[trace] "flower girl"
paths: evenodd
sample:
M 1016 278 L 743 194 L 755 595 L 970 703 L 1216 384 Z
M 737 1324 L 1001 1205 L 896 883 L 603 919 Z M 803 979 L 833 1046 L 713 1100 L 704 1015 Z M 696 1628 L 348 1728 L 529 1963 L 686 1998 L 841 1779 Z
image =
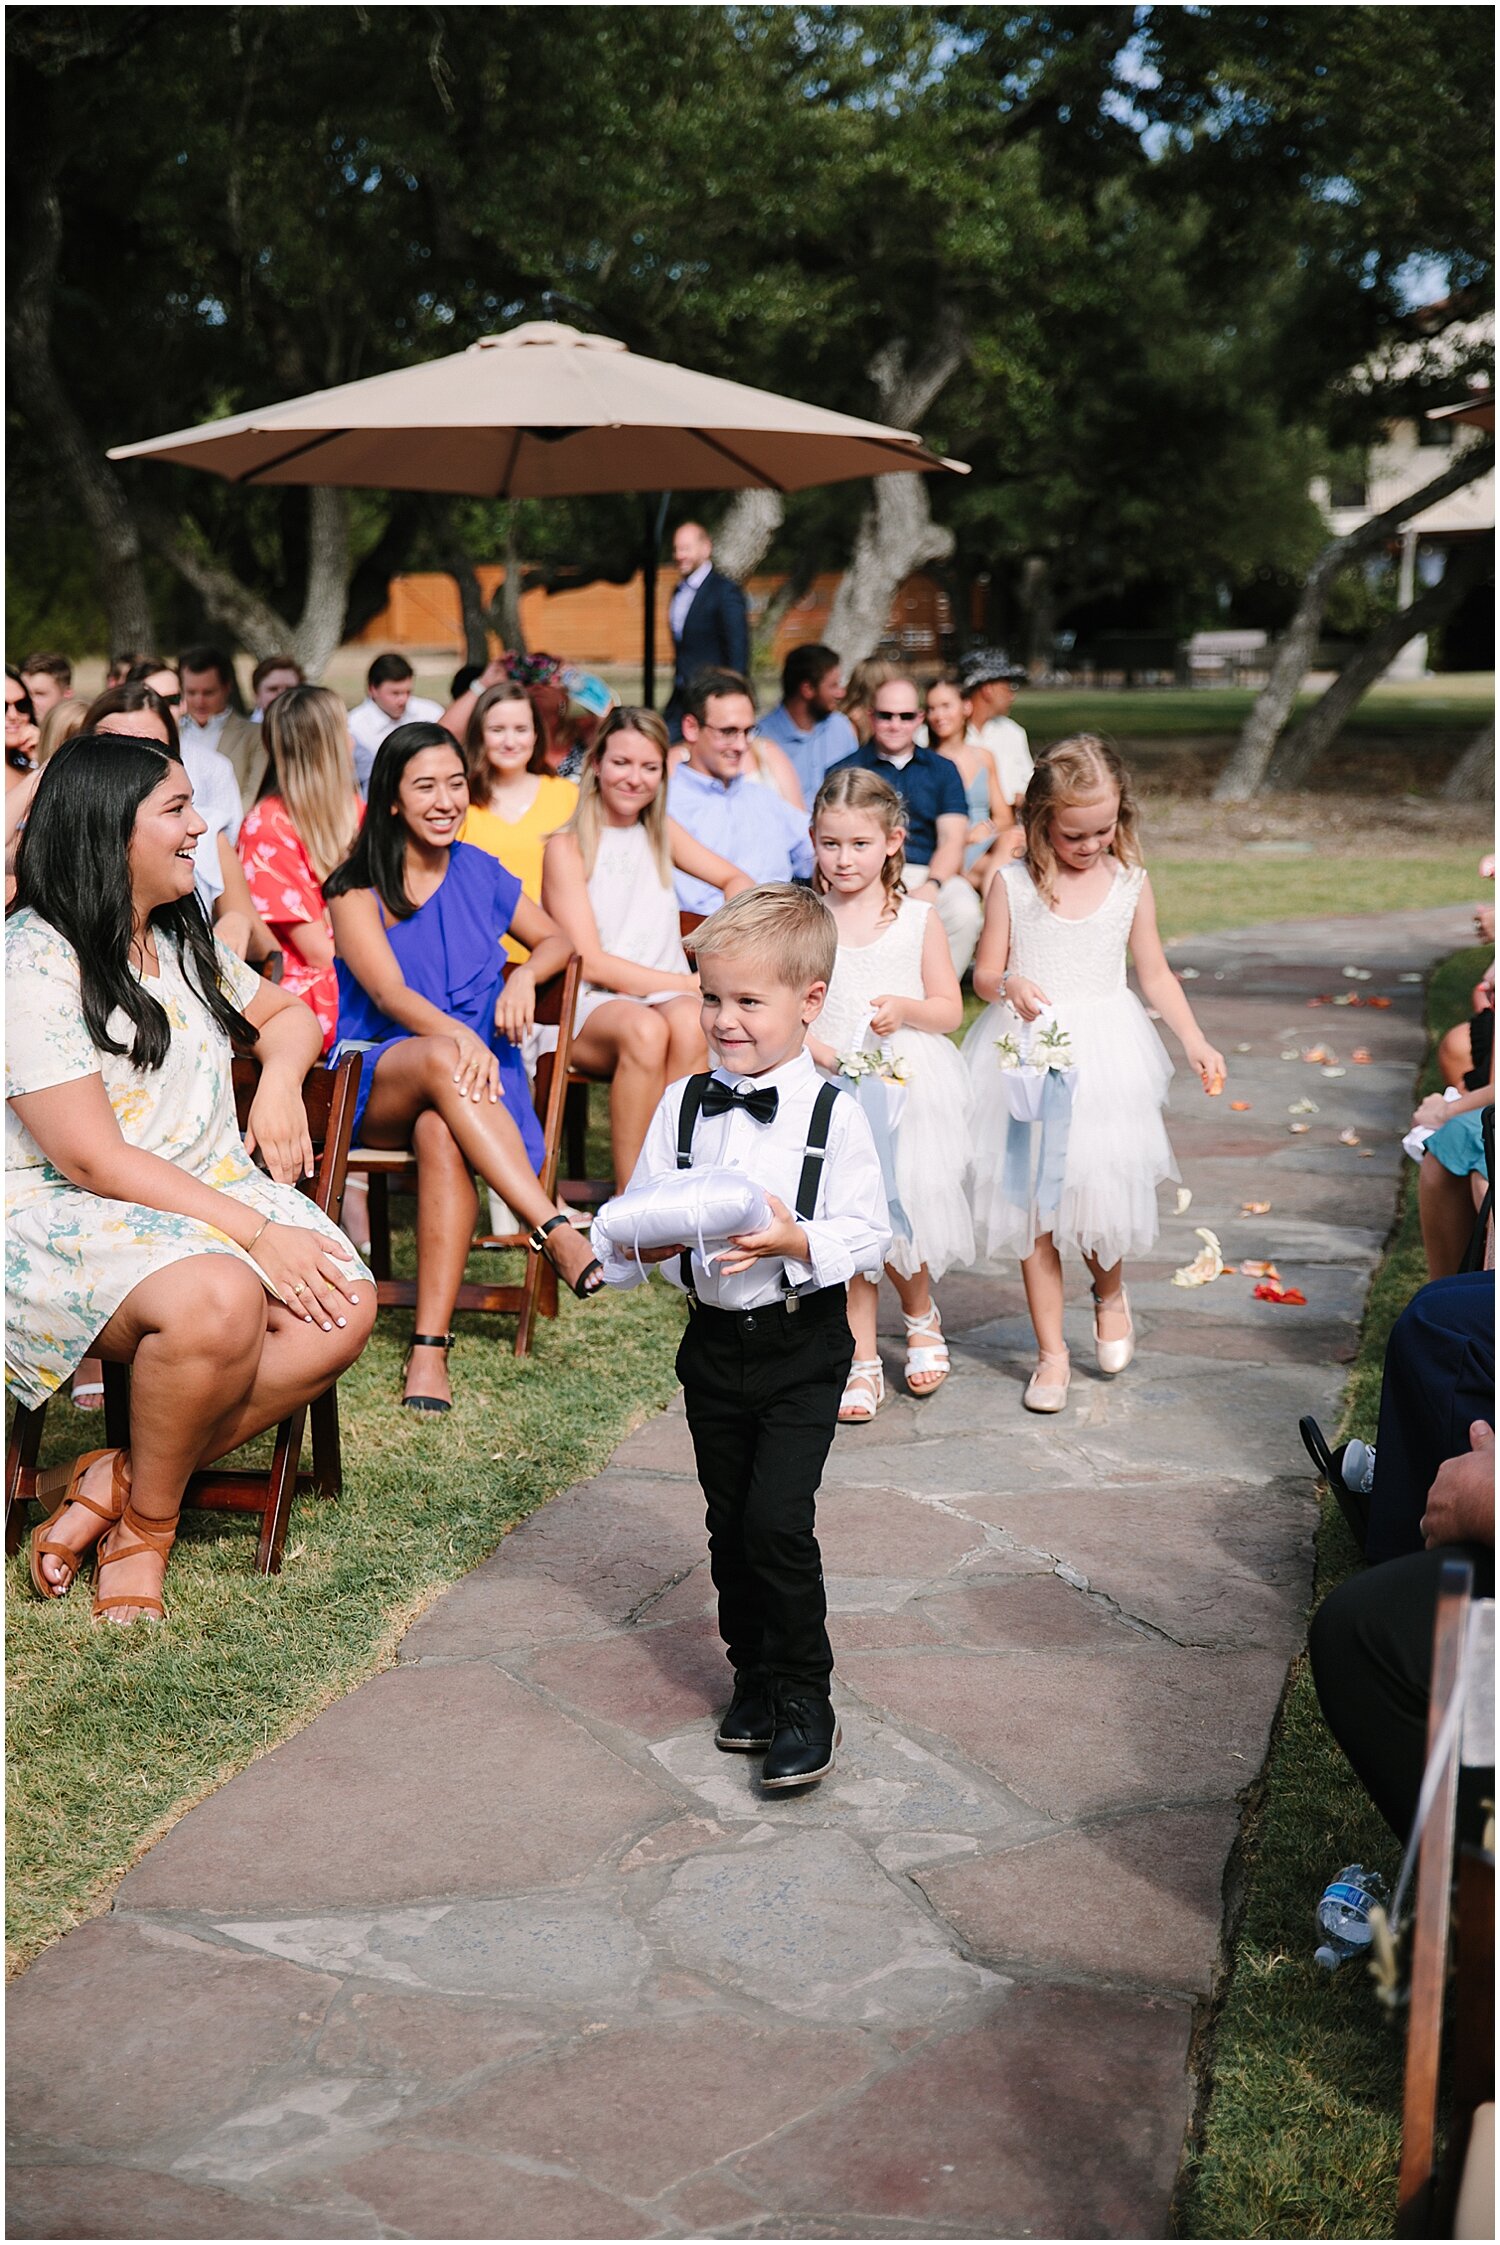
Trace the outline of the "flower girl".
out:
M 1098 737 L 1083 735 L 1054 744 L 1038 761 L 1022 807 L 1027 851 L 992 881 L 974 971 L 975 991 L 991 1002 L 963 1042 L 976 1097 L 974 1214 L 983 1259 L 1019 1255 L 1040 1360 L 1023 1396 L 1026 1409 L 1050 1413 L 1064 1409 L 1071 1372 L 1063 1329 L 1062 1246 L 1079 1251 L 1092 1274 L 1097 1362 L 1106 1375 L 1123 1371 L 1134 1353 L 1134 1331 L 1123 1283 L 1123 1258 L 1148 1252 L 1158 1233 L 1156 1187 L 1178 1173 L 1161 1115 L 1173 1066 L 1163 1044 L 1125 979 L 1128 946 L 1144 997 L 1178 1039 L 1208 1093 L 1223 1091 L 1225 1061 L 1204 1037 L 1162 949 L 1150 883 L 1139 855 L 1136 812 L 1126 772 L 1114 749 Z M 1033 1088 L 1054 1075 L 1068 1083 L 1068 1095 L 1041 1099 L 1039 1132 L 1018 1118 L 1017 1062 Z
M 907 1334 L 906 1385 L 917 1397 L 929 1394 L 948 1376 L 950 1361 L 930 1283 L 952 1265 L 973 1259 L 973 1226 L 964 1186 L 970 1162 L 969 1087 L 962 1059 L 947 1035 L 962 1021 L 962 999 L 943 928 L 931 906 L 905 898 L 902 887 L 906 814 L 900 796 L 882 777 L 856 767 L 830 773 L 815 800 L 812 823 L 816 885 L 837 924 L 839 953 L 823 1006 L 810 1028 L 808 1048 L 822 1070 L 848 1078 L 871 1118 L 882 1159 L 896 1242 L 886 1268 L 900 1298 Z M 869 1422 L 884 1399 L 884 1376 L 876 1345 L 877 1286 L 857 1275 L 848 1284 L 848 1316 L 856 1348 L 839 1417 L 845 1424 Z

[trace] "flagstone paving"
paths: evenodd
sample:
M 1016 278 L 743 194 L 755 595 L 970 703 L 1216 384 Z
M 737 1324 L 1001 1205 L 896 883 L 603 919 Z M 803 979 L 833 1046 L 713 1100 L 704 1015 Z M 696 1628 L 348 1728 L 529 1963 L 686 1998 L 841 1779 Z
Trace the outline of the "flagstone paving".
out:
M 1160 2237 L 1195 2095 L 1189 2047 L 1221 1963 L 1225 1870 L 1305 1620 L 1316 1506 L 1294 1423 L 1309 1408 L 1332 1423 L 1368 1280 L 1388 1228 L 1423 1027 L 1418 973 L 1469 937 L 1463 913 L 1275 925 L 1174 947 L 1206 1029 L 1228 1052 L 1238 1113 L 1179 1082 L 1171 1129 L 1193 1203 L 1129 1279 L 1142 1353 L 1117 1383 L 1092 1372 L 1086 1309 L 1073 1307 L 1074 1400 L 1056 1421 L 1021 1413 L 1031 1341 L 1016 1273 L 954 1275 L 942 1289 L 955 1372 L 931 1401 L 893 1400 L 871 1428 L 840 1433 L 819 1504 L 845 1742 L 834 1778 L 802 1798 L 761 1795 L 753 1762 L 715 1752 L 711 1724 L 726 1691 L 681 1403 L 624 1441 L 604 1474 L 537 1512 L 407 1634 L 397 1662 L 185 1816 L 123 1880 L 111 1912 L 59 1941 L 13 1986 L 8 2024 L 11 2237 Z M 1307 1308 L 1257 1304 L 1243 1275 L 1189 1293 L 1170 1280 L 1213 1227 L 1229 1262 L 1271 1256 Z M 1307 1005 L 1349 991 L 1392 998 L 1388 1010 Z M 1328 1044 L 1346 1075 L 1279 1055 Z M 1297 1136 L 1287 1109 L 1304 1097 L 1321 1110 Z

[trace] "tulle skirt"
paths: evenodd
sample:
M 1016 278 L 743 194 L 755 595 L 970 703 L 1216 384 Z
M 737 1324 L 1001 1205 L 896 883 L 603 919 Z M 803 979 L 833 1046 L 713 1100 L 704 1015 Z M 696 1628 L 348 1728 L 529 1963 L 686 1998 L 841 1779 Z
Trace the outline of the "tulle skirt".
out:
M 887 1263 L 903 1276 L 914 1276 L 925 1262 L 934 1281 L 952 1266 L 973 1262 L 974 1230 L 967 1188 L 973 1153 L 970 1122 L 972 1097 L 967 1070 L 957 1047 L 948 1038 L 905 1028 L 884 1041 L 908 1071 L 895 1133 L 895 1172 L 898 1195 L 911 1227 L 911 1239 L 896 1238 Z
M 1035 1145 L 1027 1168 L 1032 1188 L 1023 1202 L 1007 1196 L 1004 1179 L 1009 1111 L 996 1039 L 1017 1026 L 1010 1007 L 992 1004 L 973 1024 L 962 1047 L 974 1093 L 973 1211 L 979 1258 L 986 1263 L 1031 1254 L 1040 1229 L 1050 1229 L 1058 1248 L 1093 1253 L 1104 1266 L 1149 1252 L 1158 1235 L 1157 1188 L 1179 1176 L 1162 1117 L 1173 1062 L 1138 999 L 1128 989 L 1104 999 L 1061 1003 L 1056 1010 L 1072 1041 L 1078 1062 L 1060 1203 L 1056 1215 L 1039 1227 L 1036 1208 Z

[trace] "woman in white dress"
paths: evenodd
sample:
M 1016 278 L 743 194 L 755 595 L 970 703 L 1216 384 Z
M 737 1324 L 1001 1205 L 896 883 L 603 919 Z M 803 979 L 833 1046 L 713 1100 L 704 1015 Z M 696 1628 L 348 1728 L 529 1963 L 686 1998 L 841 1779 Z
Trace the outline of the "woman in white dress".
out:
M 617 1189 L 625 1189 L 664 1086 L 706 1065 L 697 983 L 682 947 L 673 868 L 722 890 L 726 899 L 753 885 L 750 877 L 697 842 L 666 814 L 667 728 L 654 711 L 621 706 L 610 713 L 583 766 L 575 816 L 545 843 L 542 905 L 581 956 L 585 981 L 575 1018 L 572 1060 L 582 1073 L 609 1082 L 612 1156 Z
M 81 734 L 45 768 L 18 857 L 18 908 L 6 928 L 7 1384 L 28 1407 L 52 1396 L 87 1354 L 133 1362 L 129 1448 L 91 1451 L 37 1486 L 61 1501 L 31 1539 L 31 1581 L 41 1597 L 64 1596 L 95 1543 L 99 1545 L 95 1616 L 121 1624 L 162 1612 L 161 1585 L 188 1477 L 321 1393 L 360 1350 L 375 1316 L 375 1288 L 341 1232 L 293 1187 L 311 1160 L 300 1086 L 323 1041 L 306 1003 L 260 979 L 212 939 L 194 892 L 194 844 L 205 829 L 183 767 L 165 745 L 141 738 Z M 236 1124 L 230 1064 L 233 1042 L 254 1048 L 263 1068 L 244 1141 Z M 247 1149 L 259 1146 L 270 1176 L 252 1166 Z

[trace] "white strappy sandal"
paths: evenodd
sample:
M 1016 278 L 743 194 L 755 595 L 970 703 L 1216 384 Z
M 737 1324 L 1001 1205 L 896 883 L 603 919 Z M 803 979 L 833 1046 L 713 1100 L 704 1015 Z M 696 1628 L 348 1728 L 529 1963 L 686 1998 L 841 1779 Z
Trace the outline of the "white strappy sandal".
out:
M 916 1316 L 902 1315 L 908 1338 L 905 1371 L 906 1385 L 913 1396 L 924 1397 L 935 1392 L 951 1371 L 949 1349 L 943 1337 L 939 1311 L 934 1301 L 927 1311 Z M 919 1388 L 913 1386 L 913 1376 L 920 1377 L 926 1374 L 937 1374 L 930 1384 Z M 922 1344 L 914 1343 L 912 1336 L 920 1332 L 937 1333 L 936 1341 L 929 1338 Z
M 885 1399 L 885 1382 L 882 1362 L 877 1358 L 869 1360 L 857 1360 L 851 1364 L 838 1416 L 840 1424 L 857 1425 L 870 1423 Z

